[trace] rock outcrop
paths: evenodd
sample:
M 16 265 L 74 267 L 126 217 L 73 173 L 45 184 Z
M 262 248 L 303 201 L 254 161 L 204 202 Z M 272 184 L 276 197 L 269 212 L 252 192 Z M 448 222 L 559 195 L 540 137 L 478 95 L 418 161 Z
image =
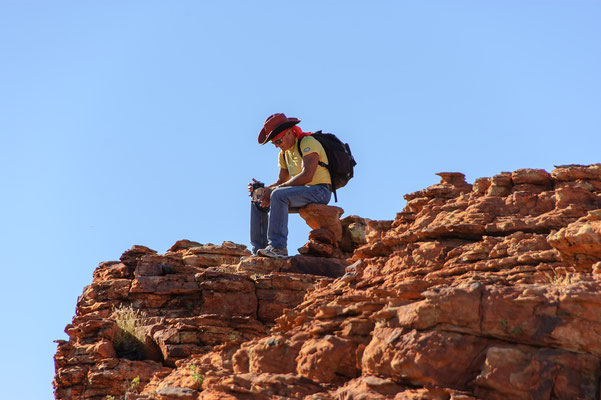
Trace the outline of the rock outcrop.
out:
M 317 223 L 306 249 L 320 249 L 314 243 L 330 243 L 348 260 L 303 255 L 284 260 L 249 257 L 246 247 L 227 242 L 219 246 L 180 241 L 163 256 L 139 245 L 124 253 L 119 262 L 102 263 L 78 302 L 76 316 L 66 330 L 70 340 L 59 342 L 56 360 L 55 394 L 57 399 L 314 399 L 600 399 L 601 391 L 601 165 L 557 167 L 554 171 L 523 169 L 477 180 L 470 186 L 461 173 L 440 173 L 441 183 L 405 196 L 408 205 L 391 221 L 373 221 L 354 216 L 341 220 L 342 235 L 337 237 Z M 123 313 L 134 317 L 134 328 L 127 330 L 119 319 Z

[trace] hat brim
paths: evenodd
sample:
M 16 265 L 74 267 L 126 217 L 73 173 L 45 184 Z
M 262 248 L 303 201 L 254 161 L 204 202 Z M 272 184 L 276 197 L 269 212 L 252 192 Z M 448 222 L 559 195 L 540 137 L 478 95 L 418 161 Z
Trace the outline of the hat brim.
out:
M 300 119 L 290 118 L 289 120 L 277 126 L 272 132 L 267 133 L 264 127 L 260 132 L 258 139 L 259 144 L 263 145 L 268 142 L 280 133 L 285 130 L 300 123 Z

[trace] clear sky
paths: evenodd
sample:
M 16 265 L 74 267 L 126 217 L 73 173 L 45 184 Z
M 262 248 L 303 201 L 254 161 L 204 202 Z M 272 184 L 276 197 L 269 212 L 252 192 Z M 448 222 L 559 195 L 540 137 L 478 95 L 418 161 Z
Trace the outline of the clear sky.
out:
M 492 0 L 296 1 L 108 0 L 66 1 L 0 0 L 0 168 L 2 180 L 0 245 L 4 286 L 0 293 L 3 320 L 0 335 L 3 359 L 0 368 L 3 399 L 52 399 L 54 339 L 66 339 L 63 329 L 73 316 L 76 301 L 100 261 L 114 260 L 136 243 L 164 252 L 180 238 L 215 244 L 228 240 L 248 245 L 248 183 L 252 177 L 271 183 L 277 178 L 276 150 L 272 145 L 258 146 L 256 137 L 266 117 L 278 111 L 302 119 L 300 126 L 307 131 L 323 129 L 349 141 L 358 162 L 355 179 L 339 192 L 339 205 L 349 214 L 376 219 L 391 219 L 404 207 L 403 195 L 439 182 L 436 171 L 463 171 L 469 180 L 526 167 L 552 170 L 554 165 L 601 162 L 601 0 Z M 309 230 L 298 216 L 291 216 L 289 249 L 292 253 L 305 242 Z

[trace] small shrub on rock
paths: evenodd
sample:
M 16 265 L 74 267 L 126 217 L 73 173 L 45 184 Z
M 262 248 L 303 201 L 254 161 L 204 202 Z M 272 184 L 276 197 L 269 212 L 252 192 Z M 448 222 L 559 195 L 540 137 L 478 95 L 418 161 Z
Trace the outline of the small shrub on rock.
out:
M 144 333 L 142 329 L 144 320 L 146 316 L 143 312 L 136 310 L 131 306 L 124 306 L 116 307 L 113 312 L 113 316 L 118 326 L 119 330 L 114 339 L 114 346 L 118 356 L 122 358 L 133 360 L 145 360 L 144 340 L 145 341 Z

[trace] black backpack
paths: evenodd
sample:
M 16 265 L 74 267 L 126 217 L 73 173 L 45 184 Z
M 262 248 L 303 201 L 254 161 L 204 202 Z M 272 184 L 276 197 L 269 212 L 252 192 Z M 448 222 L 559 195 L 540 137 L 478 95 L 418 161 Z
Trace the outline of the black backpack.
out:
M 328 159 L 328 165 L 320 161 L 319 165 L 328 169 L 331 179 L 332 190 L 337 203 L 337 198 L 336 189 L 344 187 L 347 183 L 354 175 L 354 166 L 357 164 L 351 152 L 349 145 L 339 140 L 334 134 L 328 133 L 322 133 L 322 131 L 318 131 L 309 135 L 317 139 L 324 149 Z M 301 147 L 302 138 L 297 141 L 298 147 L 298 151 L 302 156 Z

